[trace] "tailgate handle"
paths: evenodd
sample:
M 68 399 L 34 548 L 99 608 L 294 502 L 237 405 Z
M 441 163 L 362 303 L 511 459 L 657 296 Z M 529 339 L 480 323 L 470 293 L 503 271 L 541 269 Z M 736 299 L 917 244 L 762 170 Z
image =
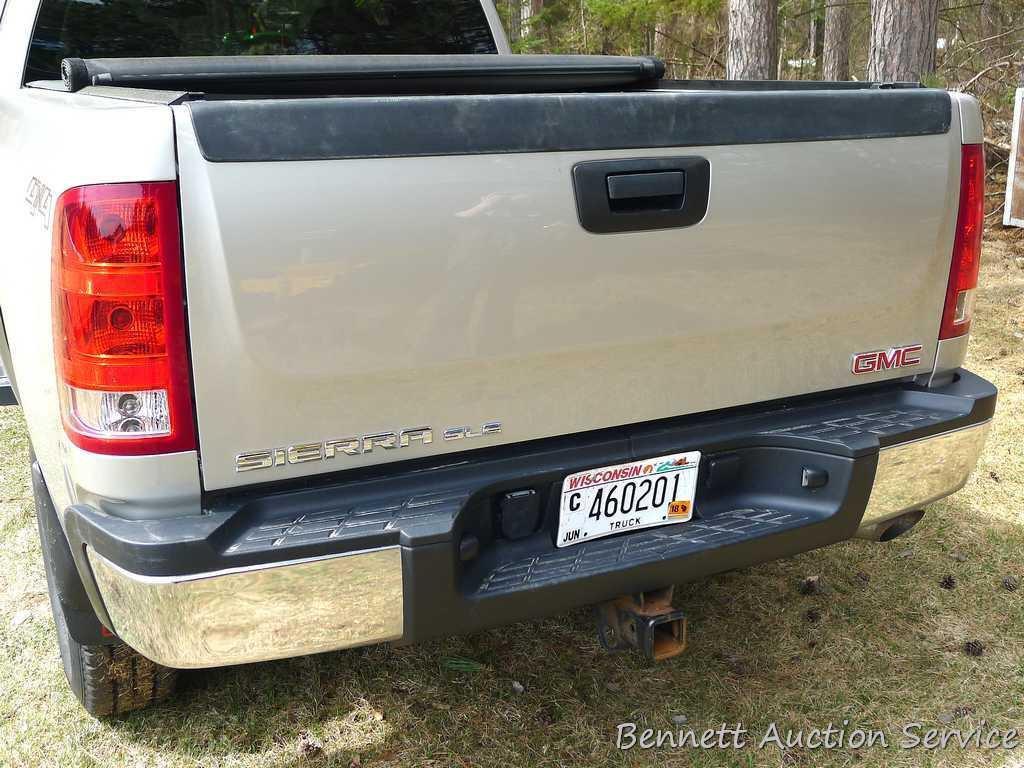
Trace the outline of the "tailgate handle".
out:
M 638 203 L 647 208 L 678 209 L 682 207 L 685 189 L 685 173 L 681 171 L 656 172 L 627 174 L 615 174 L 607 177 L 608 195 L 613 211 L 617 206 L 626 207 L 622 204 Z
M 708 208 L 710 185 L 710 163 L 703 157 L 670 157 L 604 161 L 590 161 L 577 164 L 572 172 L 580 224 L 588 231 L 599 234 L 685 227 L 697 224 L 704 218 Z

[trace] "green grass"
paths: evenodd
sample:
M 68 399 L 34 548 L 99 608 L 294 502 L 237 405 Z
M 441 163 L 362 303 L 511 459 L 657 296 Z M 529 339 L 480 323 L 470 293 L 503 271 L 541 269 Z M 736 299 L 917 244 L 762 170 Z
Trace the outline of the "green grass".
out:
M 769 748 L 763 751 L 615 750 L 616 724 L 626 721 L 673 730 L 673 716 L 685 715 L 695 729 L 738 721 L 758 736 L 771 721 L 783 727 L 810 728 L 848 720 L 858 727 L 888 729 L 894 744 L 905 722 L 965 728 L 983 721 L 998 727 L 1024 727 L 1024 586 L 1014 593 L 1001 586 L 1006 575 L 1024 579 L 1024 269 L 1024 238 L 1005 234 L 988 242 L 969 366 L 1000 386 L 998 417 L 978 470 L 963 492 L 935 505 L 913 534 L 886 545 L 854 542 L 682 586 L 676 600 L 690 615 L 690 648 L 682 658 L 650 669 L 630 655 L 609 655 L 599 650 L 588 611 L 408 648 L 377 647 L 246 667 L 184 674 L 179 695 L 159 709 L 104 724 L 85 716 L 65 686 L 50 616 L 31 503 L 24 424 L 19 409 L 0 409 L 0 653 L 0 764 L 18 766 L 333 766 L 368 765 L 507 766 L 617 765 L 720 766 L 1002 766 L 1024 755 L 968 749 L 902 751 L 896 748 L 829 751 Z M 819 574 L 829 588 L 824 595 L 804 596 L 796 589 L 801 578 Z M 962 651 L 966 640 L 981 640 L 985 654 L 973 658 Z M 938 583 L 946 574 L 956 577 L 956 589 L 944 590 Z M 817 623 L 806 620 L 811 608 L 821 612 Z

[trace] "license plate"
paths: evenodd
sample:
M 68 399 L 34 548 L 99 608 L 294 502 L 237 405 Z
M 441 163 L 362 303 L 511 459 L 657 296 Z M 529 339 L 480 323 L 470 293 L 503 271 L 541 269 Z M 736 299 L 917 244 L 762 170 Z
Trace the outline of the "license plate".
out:
M 564 547 L 614 534 L 675 523 L 687 522 L 692 518 L 701 452 L 691 451 L 623 464 L 582 471 L 566 477 L 562 484 L 559 526 L 556 542 L 558 547 Z

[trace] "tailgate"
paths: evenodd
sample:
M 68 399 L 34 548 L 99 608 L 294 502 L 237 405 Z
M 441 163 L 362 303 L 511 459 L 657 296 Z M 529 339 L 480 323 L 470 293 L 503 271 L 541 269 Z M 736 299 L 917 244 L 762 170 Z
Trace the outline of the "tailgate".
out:
M 930 372 L 949 269 L 959 173 L 959 118 L 946 93 L 924 89 L 758 93 L 661 89 L 613 93 L 472 95 L 208 101 L 176 106 L 189 326 L 203 473 L 207 489 L 279 480 L 700 412 Z M 685 173 L 686 195 L 706 194 L 706 212 L 659 227 L 597 233 L 583 228 L 573 168 L 592 161 L 624 161 L 624 169 L 657 170 L 661 161 L 706 161 L 711 170 L 702 192 L 695 172 Z M 920 344 L 919 364 L 857 376 L 850 371 L 852 354 Z M 670 172 L 649 189 L 679 181 Z

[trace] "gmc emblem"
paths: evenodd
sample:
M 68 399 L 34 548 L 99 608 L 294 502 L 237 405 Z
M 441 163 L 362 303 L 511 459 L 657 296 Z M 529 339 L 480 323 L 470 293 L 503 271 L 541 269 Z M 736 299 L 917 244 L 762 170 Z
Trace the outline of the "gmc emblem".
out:
M 855 354 L 852 359 L 852 374 L 859 375 L 921 364 L 920 353 L 923 348 L 921 343 L 907 346 L 891 348 L 887 350 L 879 350 Z

